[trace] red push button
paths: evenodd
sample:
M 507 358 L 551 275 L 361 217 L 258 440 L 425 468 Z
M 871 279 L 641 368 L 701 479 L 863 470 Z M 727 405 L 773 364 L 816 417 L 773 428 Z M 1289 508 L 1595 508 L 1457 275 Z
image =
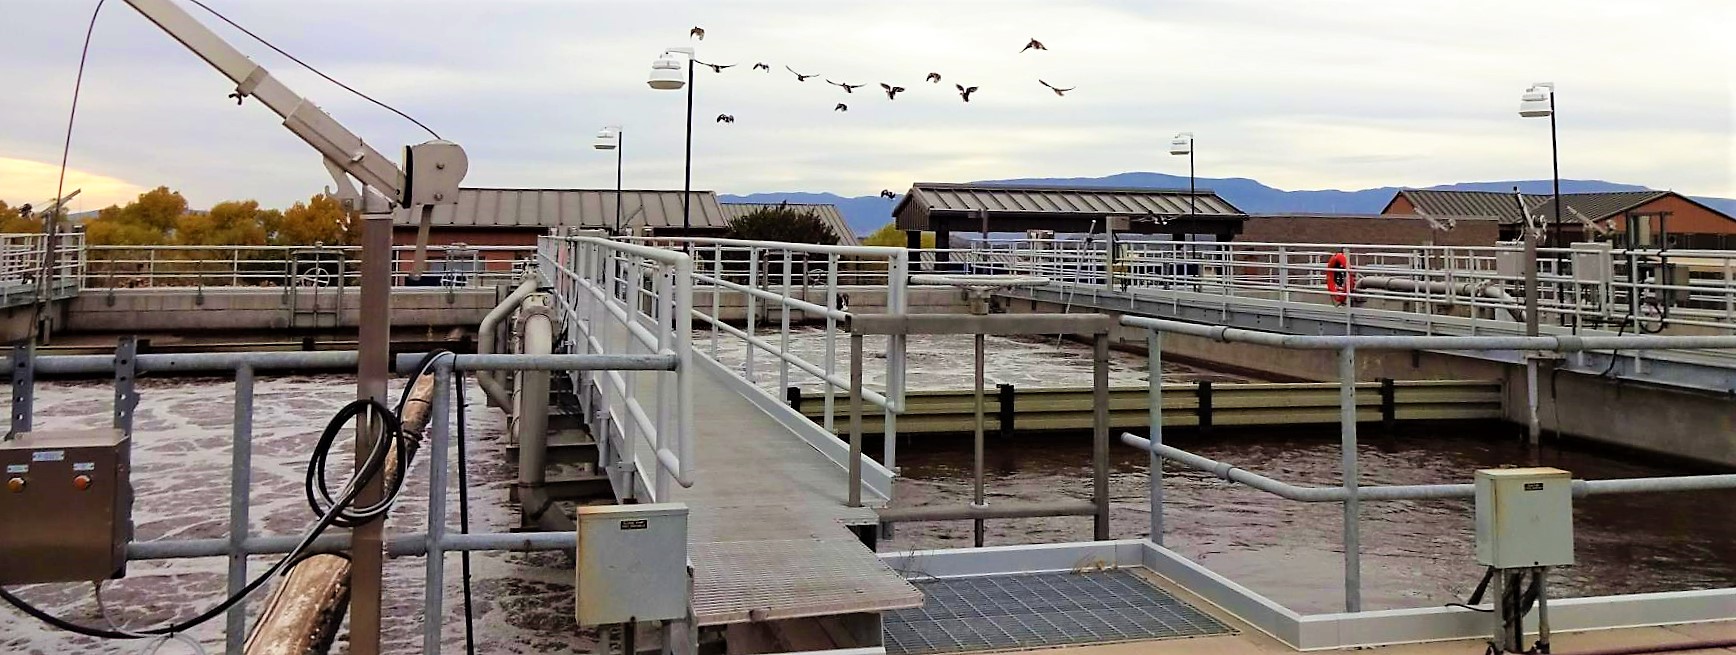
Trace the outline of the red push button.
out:
M 10 492 L 17 493 L 22 492 L 25 488 L 26 482 L 23 478 L 17 477 L 13 477 L 7 481 L 7 488 Z
M 78 475 L 73 480 L 73 485 L 76 489 L 81 491 L 89 489 L 92 483 L 91 478 L 86 475 Z

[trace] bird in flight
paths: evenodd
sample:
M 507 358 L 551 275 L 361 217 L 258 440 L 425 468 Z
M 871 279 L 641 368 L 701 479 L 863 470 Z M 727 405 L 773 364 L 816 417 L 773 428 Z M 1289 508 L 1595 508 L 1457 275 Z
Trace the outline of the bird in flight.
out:
M 837 103 L 835 106 L 834 111 L 848 111 L 848 106 L 844 103 Z
M 977 91 L 978 87 L 974 86 L 968 87 L 961 85 L 955 85 L 964 102 L 969 102 L 972 94 Z
M 761 70 L 769 72 L 770 68 L 768 64 L 762 63 L 755 63 L 752 68 L 752 70 Z
M 886 83 L 880 83 L 880 84 L 890 100 L 895 100 L 896 94 L 905 91 L 905 87 L 890 85 Z
M 848 93 L 853 93 L 853 89 L 862 87 L 862 84 L 853 85 L 846 83 L 842 83 L 834 82 L 828 79 L 825 81 L 829 84 L 843 88 Z
M 700 61 L 694 59 L 694 63 L 712 68 L 717 73 L 721 73 L 723 69 L 734 67 L 734 64 L 725 65 L 713 64 Z
M 733 115 L 725 114 L 719 114 L 716 119 L 716 123 L 731 123 L 735 122 L 735 118 Z
M 941 83 L 942 76 L 937 72 L 931 72 L 926 76 L 926 80 L 931 83 Z
M 1059 88 L 1052 85 L 1043 80 L 1039 79 L 1040 84 L 1050 89 L 1058 96 L 1063 96 L 1066 92 L 1074 90 L 1077 87 Z
M 898 194 L 890 190 L 884 190 L 884 189 L 880 192 L 879 196 L 883 198 L 891 199 L 895 199 Z
M 1046 46 L 1033 37 L 1020 51 L 1021 53 L 1027 50 L 1035 49 L 1038 50 L 1047 50 Z
M 690 31 L 690 38 L 696 38 L 699 40 L 703 40 L 705 35 L 705 31 L 702 27 L 695 26 Z
M 793 69 L 786 65 L 786 70 L 787 70 L 796 76 L 798 82 L 802 82 L 809 78 L 816 77 L 818 74 L 806 75 L 802 74 L 793 70 Z

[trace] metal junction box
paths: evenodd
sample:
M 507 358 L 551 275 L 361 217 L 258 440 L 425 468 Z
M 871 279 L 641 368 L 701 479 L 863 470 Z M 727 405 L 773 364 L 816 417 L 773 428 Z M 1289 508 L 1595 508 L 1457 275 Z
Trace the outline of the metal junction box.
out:
M 1542 467 L 1537 468 L 1495 469 L 1477 470 L 1475 477 L 1476 551 L 1478 563 L 1501 569 L 1571 565 L 1573 561 L 1572 508 L 1572 485 L 1570 473 L 1561 469 Z
M 0 584 L 91 581 L 124 575 L 127 544 L 132 538 L 130 467 L 130 439 L 117 429 L 26 432 L 0 443 L 0 527 Z
M 687 506 L 678 503 L 581 507 L 577 508 L 577 622 L 584 627 L 639 621 L 679 620 L 688 616 L 690 603 L 687 567 Z

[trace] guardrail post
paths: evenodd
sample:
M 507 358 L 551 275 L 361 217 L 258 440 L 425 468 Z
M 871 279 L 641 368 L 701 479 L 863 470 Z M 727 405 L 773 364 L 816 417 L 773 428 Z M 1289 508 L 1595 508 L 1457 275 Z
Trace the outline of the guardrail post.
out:
M 751 337 L 755 335 L 757 314 L 754 294 L 750 291 L 744 293 L 746 312 L 745 334 Z M 748 251 L 749 260 L 748 269 L 748 289 L 754 290 L 759 288 L 759 247 L 750 247 Z M 748 382 L 752 383 L 756 382 L 754 361 L 755 347 L 752 342 L 744 339 L 744 361 L 745 377 Z
M 1213 383 L 1209 380 L 1200 380 L 1197 384 L 1196 396 L 1197 400 L 1197 405 L 1196 413 L 1198 418 L 1197 427 L 1201 434 L 1209 433 L 1213 426 Z
M 132 432 L 134 413 L 139 397 L 134 388 L 136 366 L 137 344 L 134 336 L 128 335 L 119 338 L 114 355 L 114 385 L 113 426 L 127 436 Z
M 1162 458 L 1158 455 L 1156 446 L 1162 445 L 1162 333 L 1154 329 L 1148 329 L 1148 415 L 1149 439 L 1153 446 L 1148 452 L 1149 506 L 1149 540 L 1154 544 L 1162 546 L 1163 541 L 1163 471 Z
M 1094 501 L 1098 507 L 1094 522 L 1094 540 L 1103 541 L 1110 539 L 1109 452 L 1109 336 L 1107 331 L 1093 335 L 1093 400 L 1094 410 L 1093 433 Z
M 1379 380 L 1380 386 L 1381 415 L 1383 430 L 1390 435 L 1396 430 L 1396 386 L 1393 378 L 1382 378 Z
M 1360 596 L 1359 517 L 1357 442 L 1356 369 L 1354 347 L 1340 349 L 1339 356 L 1341 431 L 1341 461 L 1343 481 L 1346 496 L 1343 506 L 1344 592 L 1346 612 L 1359 612 L 1361 604 Z
M 244 364 L 235 370 L 232 436 L 233 441 L 230 488 L 228 569 L 226 579 L 226 591 L 231 595 L 239 593 L 246 584 L 248 577 L 248 564 L 244 544 L 249 535 L 250 517 L 252 438 L 252 420 L 254 377 L 253 367 Z M 225 652 L 231 655 L 240 655 L 246 636 L 246 604 L 233 606 L 227 613 L 225 632 Z
M 862 443 L 862 421 L 863 399 L 862 392 L 864 348 L 862 333 L 852 333 L 850 347 L 850 447 L 847 481 L 848 486 L 847 497 L 849 507 L 861 507 Z

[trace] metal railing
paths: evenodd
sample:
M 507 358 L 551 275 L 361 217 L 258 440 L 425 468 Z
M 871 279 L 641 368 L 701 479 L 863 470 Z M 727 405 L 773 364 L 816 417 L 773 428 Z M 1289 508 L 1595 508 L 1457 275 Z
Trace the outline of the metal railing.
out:
M 249 579 L 248 555 L 288 554 L 304 539 L 301 535 L 256 535 L 250 530 L 254 385 L 256 372 L 270 370 L 355 370 L 359 358 L 355 351 L 134 355 L 125 341 L 115 355 L 32 356 L 27 347 L 15 348 L 4 362 L 13 387 L 12 430 L 29 432 L 33 425 L 34 373 L 75 374 L 115 373 L 114 427 L 129 434 L 138 397 L 131 386 L 139 371 L 233 373 L 235 381 L 227 538 L 163 539 L 128 543 L 128 560 L 228 557 L 226 594 L 238 594 Z M 447 496 L 451 446 L 452 378 L 453 372 L 539 370 L 598 372 L 632 370 L 671 371 L 679 365 L 673 358 L 656 354 L 632 355 L 567 354 L 561 355 L 446 355 L 434 365 L 435 385 L 426 453 L 429 479 L 428 523 L 424 532 L 391 534 L 383 545 L 390 556 L 426 556 L 422 652 L 440 653 L 446 552 L 489 550 L 569 550 L 577 547 L 573 532 L 450 533 Z M 227 613 L 226 653 L 239 655 L 246 633 L 246 603 L 233 606 Z M 351 534 L 331 533 L 314 540 L 305 552 L 330 553 L 350 549 Z M 422 356 L 406 353 L 395 358 L 398 371 L 413 368 Z
M 882 312 L 902 315 L 908 309 L 909 251 L 896 247 L 837 246 L 708 238 L 641 238 L 632 241 L 669 250 L 690 252 L 694 260 L 694 280 L 707 297 L 694 307 L 693 316 L 709 327 L 709 356 L 717 361 L 723 341 L 734 338 L 743 344 L 742 376 L 760 392 L 779 402 L 793 383 L 811 381 L 820 385 L 823 407 L 819 422 L 827 432 L 835 434 L 837 420 L 844 415 L 836 396 L 849 393 L 853 372 L 837 334 L 854 314 L 844 298 L 849 294 L 885 293 Z M 896 466 L 896 415 L 903 410 L 906 335 L 887 336 L 885 385 L 882 391 L 864 389 L 863 400 L 883 411 L 885 440 L 881 463 L 889 469 Z M 823 343 L 817 358 L 800 356 L 791 346 L 792 327 L 808 321 L 824 323 Z M 767 372 L 776 371 L 776 387 L 769 393 L 762 384 L 759 352 L 773 359 Z M 775 340 L 768 332 L 775 320 Z
M 362 249 L 358 246 L 262 246 L 92 245 L 84 247 L 86 263 L 82 276 L 85 288 L 217 287 L 355 287 L 360 285 Z M 516 281 L 534 258 L 535 246 L 474 246 L 454 244 L 428 247 L 427 268 L 416 285 L 455 287 L 492 286 Z M 393 247 L 392 273 L 394 286 L 410 286 L 414 246 Z
M 44 293 L 51 298 L 65 297 L 76 293 L 84 276 L 85 267 L 83 235 L 78 233 L 57 234 L 52 276 L 44 275 L 46 235 L 34 233 L 0 234 L 0 295 L 4 296 L 4 305 L 8 306 L 35 299 Z M 55 288 L 44 288 L 51 278 Z
M 668 500 L 672 482 L 687 488 L 693 484 L 692 318 L 693 260 L 680 252 L 594 237 L 544 236 L 538 242 L 539 273 L 555 293 L 573 353 L 672 357 L 674 375 L 659 375 L 647 389 L 636 371 L 623 370 L 574 375 L 574 385 L 587 418 L 601 412 L 607 419 L 598 440 L 600 459 L 613 475 L 629 476 L 623 490 L 638 499 L 644 493 L 654 502 Z M 651 407 L 647 409 L 644 397 L 650 396 Z
M 952 266 L 980 272 L 1040 275 L 1065 284 L 1127 290 L 1189 291 L 1226 297 L 1320 304 L 1394 306 L 1421 314 L 1466 316 L 1474 320 L 1524 321 L 1524 249 L 1518 245 L 1483 247 L 1309 244 L 1119 240 L 1112 259 L 1102 237 L 1089 240 L 992 239 L 976 241 L 970 250 L 944 251 Z M 1572 328 L 1600 328 L 1625 332 L 1736 333 L 1736 251 L 1610 248 L 1603 244 L 1580 244 L 1573 248 L 1540 248 L 1537 260 L 1539 321 Z M 1344 279 L 1331 260 L 1341 254 L 1348 264 L 1349 288 L 1336 293 L 1328 288 L 1329 275 Z
M 1335 502 L 1343 504 L 1344 595 L 1347 612 L 1361 610 L 1359 502 L 1472 497 L 1474 488 L 1469 484 L 1383 486 L 1364 487 L 1359 484 L 1356 352 L 1360 350 L 1431 350 L 1450 351 L 1508 349 L 1566 353 L 1594 349 L 1642 350 L 1736 348 L 1736 336 L 1514 336 L 1299 336 L 1124 315 L 1121 325 L 1146 329 L 1149 372 L 1149 438 L 1123 432 L 1121 441 L 1149 451 L 1149 479 L 1150 541 L 1162 546 L 1164 528 L 1162 462 L 1166 459 L 1288 499 L 1306 502 Z M 1280 348 L 1338 351 L 1342 487 L 1322 488 L 1291 485 L 1163 444 L 1163 386 L 1161 382 L 1163 335 L 1167 333 Z M 1575 494 L 1628 493 L 1736 488 L 1736 474 L 1573 482 Z M 1528 398 L 1533 423 L 1536 416 L 1537 391 L 1534 368 L 1528 367 Z

